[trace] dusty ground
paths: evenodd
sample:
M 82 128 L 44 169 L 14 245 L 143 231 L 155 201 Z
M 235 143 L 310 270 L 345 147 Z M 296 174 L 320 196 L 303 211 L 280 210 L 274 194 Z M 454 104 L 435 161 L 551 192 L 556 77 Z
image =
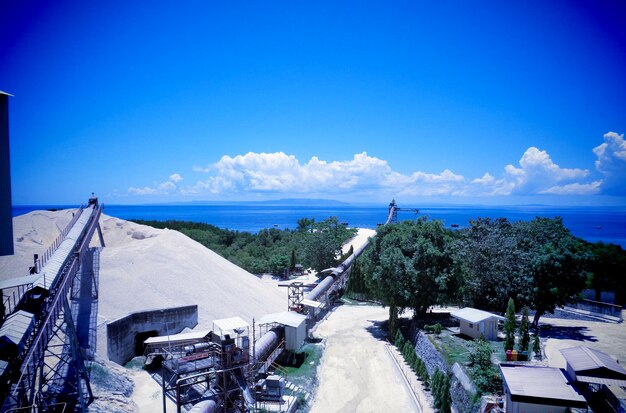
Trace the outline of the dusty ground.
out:
M 609 323 L 562 319 L 542 318 L 539 322 L 545 326 L 551 326 L 551 329 L 544 329 L 541 335 L 544 346 L 544 352 L 547 357 L 549 366 L 564 368 L 566 363 L 559 350 L 565 348 L 583 345 L 606 353 L 621 363 L 626 362 L 626 326 L 623 322 L 618 324 L 614 323 Z M 622 310 L 622 316 L 626 315 Z
M 342 253 L 345 254 L 349 251 L 351 245 L 355 251 L 365 243 L 368 239 L 368 238 L 372 237 L 376 235 L 376 231 L 372 229 L 367 229 L 359 228 L 357 234 L 342 247 Z
M 345 305 L 335 309 L 317 328 L 316 335 L 326 339 L 325 348 L 318 371 L 319 388 L 317 389 L 311 413 L 352 412 L 408 412 L 417 411 L 402 377 L 385 348 L 385 342 L 378 337 L 382 335 L 378 325 L 387 318 L 388 310 L 373 306 L 351 306 Z

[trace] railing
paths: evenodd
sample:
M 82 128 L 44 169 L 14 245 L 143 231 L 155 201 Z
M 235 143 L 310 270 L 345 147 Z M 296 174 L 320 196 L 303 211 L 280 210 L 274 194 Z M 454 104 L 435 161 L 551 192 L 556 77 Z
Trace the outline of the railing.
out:
M 73 279 L 80 267 L 77 253 L 85 244 L 85 237 L 91 237 L 95 229 L 94 220 L 99 218 L 101 210 L 96 206 L 91 218 L 85 226 L 86 230 L 78 240 L 74 249 L 70 252 L 71 257 L 62 268 L 56 282 L 51 286 L 48 297 L 45 302 L 45 307 L 39 315 L 32 333 L 27 340 L 23 352 L 17 357 L 22 363 L 21 374 L 11 395 L 16 398 L 25 392 L 33 391 L 38 368 L 43 359 L 46 348 L 54 333 L 56 323 L 63 309 L 63 300 L 67 299 Z M 64 239 L 72 228 L 76 221 L 83 211 L 82 205 L 79 211 L 61 233 L 57 239 Z M 29 403 L 33 402 L 34 394 L 30 393 L 27 397 Z
M 82 214 L 85 208 L 81 205 L 74 214 L 70 221 L 53 242 L 43 254 L 35 263 L 35 272 L 39 273 L 40 270 L 45 266 L 47 262 L 65 239 L 75 223 Z
M 6 411 L 5 413 L 37 413 L 41 410 L 35 405 L 31 405 L 33 406 L 21 407 L 13 408 Z M 63 413 L 67 410 L 67 403 L 56 403 L 48 406 L 51 410 L 56 412 Z

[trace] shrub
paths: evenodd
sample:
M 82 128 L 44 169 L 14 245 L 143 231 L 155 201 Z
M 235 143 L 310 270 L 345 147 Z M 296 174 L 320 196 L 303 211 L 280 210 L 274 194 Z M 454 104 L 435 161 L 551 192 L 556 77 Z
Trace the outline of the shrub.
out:
M 432 392 L 434 400 L 434 404 L 437 409 L 442 413 L 449 413 L 451 404 L 450 385 L 450 380 L 447 374 L 443 373 L 441 370 L 437 369 L 432 377 Z
M 513 298 L 509 298 L 507 307 L 505 320 L 504 327 L 505 331 L 504 350 L 512 350 L 515 342 L 515 331 L 516 327 L 515 310 L 515 306 Z
M 528 308 L 524 306 L 521 322 L 519 329 L 519 334 L 520 340 L 519 345 L 519 349 L 522 353 L 529 349 L 530 337 L 529 329 Z
M 539 358 L 540 360 L 542 357 L 540 343 L 540 341 L 538 333 L 536 333 L 534 337 L 533 346 L 533 350 L 535 357 Z
M 424 325 L 424 331 L 427 333 L 434 333 L 438 335 L 441 334 L 442 330 L 442 327 L 440 323 L 437 323 L 433 325 Z
M 405 343 L 405 341 L 404 337 L 399 329 L 398 329 L 395 336 L 395 340 L 394 343 L 397 348 L 401 350 L 402 350 Z

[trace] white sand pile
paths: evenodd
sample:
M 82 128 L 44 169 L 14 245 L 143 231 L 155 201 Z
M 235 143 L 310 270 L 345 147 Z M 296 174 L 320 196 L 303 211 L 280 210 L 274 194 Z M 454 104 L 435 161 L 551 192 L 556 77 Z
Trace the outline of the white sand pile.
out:
M 28 268 L 33 265 L 33 254 L 38 254 L 41 256 L 70 221 L 74 210 L 63 210 L 59 211 L 34 211 L 13 219 L 14 243 L 15 252 L 13 256 L 0 256 L 0 279 L 5 279 L 18 277 L 28 275 Z
M 171 230 L 161 230 L 103 215 L 100 222 L 103 230 L 106 248 L 102 251 L 100 269 L 98 353 L 106 355 L 105 323 L 135 311 L 197 304 L 199 324 L 197 328 L 210 329 L 214 319 L 238 316 L 249 322 L 266 314 L 285 310 L 287 304 L 284 293 L 273 286 L 269 285 L 179 232 Z M 71 211 L 38 211 L 14 218 L 14 234 L 17 253 L 11 257 L 0 257 L 0 279 L 26 275 L 34 253 L 42 253 L 71 218 Z M 97 234 L 92 241 L 92 245 L 97 245 Z
M 356 235 L 350 240 L 343 245 L 342 249 L 342 253 L 347 254 L 351 246 L 355 252 L 359 248 L 370 238 L 376 236 L 376 231 L 372 229 L 359 228 Z

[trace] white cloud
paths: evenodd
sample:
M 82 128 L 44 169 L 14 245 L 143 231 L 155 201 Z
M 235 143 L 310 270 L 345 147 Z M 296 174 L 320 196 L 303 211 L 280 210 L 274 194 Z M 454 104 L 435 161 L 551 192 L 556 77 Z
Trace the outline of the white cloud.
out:
M 600 193 L 600 187 L 603 181 L 599 180 L 587 184 L 575 183 L 565 185 L 561 186 L 554 186 L 545 190 L 544 190 L 539 193 L 546 194 L 571 195 L 591 195 Z
M 624 134 L 618 134 L 614 132 L 609 132 L 604 135 L 604 143 L 592 149 L 597 158 L 595 165 L 597 170 L 604 175 L 602 186 L 603 192 L 615 195 L 626 195 L 626 142 L 624 139 Z
M 495 182 L 495 178 L 491 175 L 489 173 L 485 173 L 482 178 L 477 178 L 471 181 L 472 184 L 489 185 L 494 183 Z
M 128 193 L 136 195 L 152 195 L 157 193 L 158 192 L 155 188 L 147 187 L 148 186 L 141 188 L 133 187 L 129 187 L 128 189 Z
M 174 183 L 177 183 L 183 180 L 183 178 L 180 174 L 176 173 L 175 173 L 171 175 L 170 174 L 169 180 Z
M 183 176 L 176 173 L 171 175 L 167 181 L 149 187 L 139 188 L 131 187 L 127 192 L 139 195 L 166 194 L 178 194 L 183 196 L 200 197 L 204 195 L 239 196 L 271 194 L 282 195 L 324 195 L 355 199 L 372 197 L 383 198 L 393 196 L 492 196 L 547 194 L 560 195 L 586 195 L 599 193 L 605 184 L 600 180 L 588 181 L 589 171 L 585 169 L 561 167 L 553 161 L 548 153 L 535 147 L 530 147 L 524 153 L 516 166 L 510 164 L 505 166 L 499 178 L 486 171 L 480 178 L 469 179 L 448 169 L 435 173 L 417 171 L 406 174 L 393 170 L 386 160 L 371 156 L 364 152 L 354 155 L 352 159 L 340 161 L 327 161 L 314 156 L 302 164 L 295 156 L 283 152 L 267 153 L 250 153 L 234 156 L 223 156 L 215 163 L 207 167 L 193 167 L 194 171 L 210 174 L 207 178 L 185 186 L 179 186 Z M 616 165 L 615 159 L 620 159 L 622 168 L 626 159 L 626 147 L 622 135 L 606 134 L 605 143 L 593 150 L 598 156 L 598 170 L 609 171 L 608 165 Z
M 127 191 L 130 194 L 143 196 L 150 195 L 157 195 L 170 194 L 174 192 L 177 188 L 176 182 L 177 183 L 183 180 L 182 175 L 175 173 L 169 176 L 168 180 L 160 183 L 154 183 L 154 187 L 146 186 L 142 188 L 138 187 L 129 187 Z
M 158 189 L 161 191 L 166 191 L 164 192 L 170 191 L 174 189 L 176 189 L 176 185 L 172 182 L 170 181 L 166 181 L 162 183 L 161 182 L 158 186 Z
M 530 147 L 525 152 L 519 162 L 520 167 L 516 167 L 510 164 L 505 167 L 505 173 L 503 179 L 494 182 L 494 190 L 500 194 L 509 194 L 524 195 L 545 193 L 552 188 L 556 188 L 560 185 L 576 184 L 578 180 L 586 178 L 589 174 L 589 170 L 574 168 L 575 169 L 562 168 L 551 160 L 549 155 L 546 151 L 542 151 L 535 147 Z M 572 192 L 577 186 L 569 187 Z

